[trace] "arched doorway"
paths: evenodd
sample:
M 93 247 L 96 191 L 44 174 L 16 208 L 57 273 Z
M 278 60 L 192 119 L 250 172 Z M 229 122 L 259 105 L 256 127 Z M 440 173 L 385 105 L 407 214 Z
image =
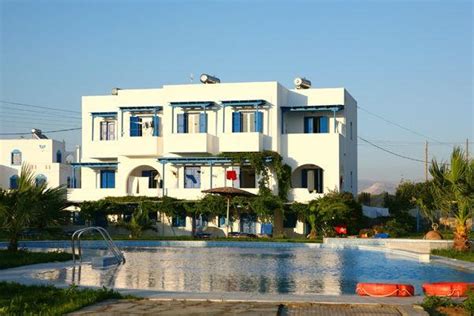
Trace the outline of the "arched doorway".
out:
M 316 165 L 312 164 L 307 164 L 296 167 L 292 174 L 292 188 L 307 188 L 309 192 L 323 193 L 324 189 L 324 170 L 320 167 Z
M 161 176 L 158 171 L 154 168 L 150 166 L 146 165 L 142 165 L 137 167 L 132 170 L 127 178 L 127 194 L 132 195 L 157 195 L 158 188 L 161 188 Z

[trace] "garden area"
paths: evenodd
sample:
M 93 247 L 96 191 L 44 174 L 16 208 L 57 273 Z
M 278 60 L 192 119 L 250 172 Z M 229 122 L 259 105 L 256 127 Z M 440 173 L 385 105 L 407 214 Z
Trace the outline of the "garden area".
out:
M 258 183 L 259 193 L 254 196 L 236 196 L 231 199 L 230 212 L 230 222 L 245 216 L 272 225 L 272 234 L 264 234 L 257 239 L 252 235 L 242 235 L 238 240 L 321 242 L 323 237 L 373 237 L 381 234 L 391 238 L 423 238 L 426 232 L 432 230 L 427 236 L 455 240 L 454 249 L 468 254 L 460 257 L 469 259 L 472 255 L 469 245 L 472 224 L 474 192 L 473 160 L 467 160 L 461 149 L 455 148 L 449 163 L 432 162 L 430 169 L 432 180 L 418 183 L 410 182 L 401 182 L 393 194 L 371 195 L 363 192 L 356 197 L 346 192 L 330 191 L 323 196 L 307 203 L 289 203 L 287 198 L 291 183 L 291 168 L 285 164 L 278 153 L 265 151 L 257 153 L 235 153 L 230 156 L 236 163 L 247 163 L 259 173 Z M 81 211 L 72 219 L 67 207 L 71 206 L 65 198 L 66 188 L 47 188 L 45 183 L 38 187 L 34 183 L 31 168 L 23 166 L 17 190 L 0 190 L 0 224 L 2 228 L 0 239 L 8 241 L 10 250 L 17 250 L 19 240 L 69 239 L 72 231 L 64 228 L 73 223 L 108 227 L 114 239 L 189 240 L 201 238 L 195 224 L 197 220 L 220 223 L 226 217 L 226 199 L 223 195 L 207 194 L 200 200 L 194 201 L 165 197 L 161 198 L 128 196 L 124 197 L 110 197 L 97 201 L 85 201 L 76 205 Z M 192 218 L 192 232 L 186 236 L 167 236 L 159 232 L 163 217 L 174 219 Z M 390 217 L 369 218 L 363 215 L 362 205 L 383 207 L 390 209 Z M 270 175 L 275 175 L 278 183 L 278 193 L 274 195 L 269 186 Z M 298 220 L 305 226 L 305 234 L 291 234 Z M 208 234 L 207 238 L 218 240 L 228 240 L 223 236 Z M 439 255 L 456 256 L 456 253 L 438 252 Z M 85 238 L 98 238 L 88 234 Z

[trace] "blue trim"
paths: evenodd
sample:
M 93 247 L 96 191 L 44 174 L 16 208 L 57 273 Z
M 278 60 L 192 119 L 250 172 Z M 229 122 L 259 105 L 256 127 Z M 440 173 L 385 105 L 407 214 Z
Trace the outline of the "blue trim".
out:
M 204 112 L 199 114 L 199 132 L 202 133 L 207 133 L 207 113 Z
M 82 162 L 80 163 L 71 163 L 71 166 L 74 168 L 88 167 L 91 168 L 117 168 L 118 164 L 117 162 Z
M 115 188 L 115 171 L 113 170 L 100 170 L 101 188 Z
M 255 107 L 262 106 L 268 103 L 266 102 L 268 101 L 261 99 L 257 99 L 259 100 L 238 100 L 222 101 L 223 108 L 224 107 L 229 107 L 227 106 L 236 107 Z
M 234 133 L 238 133 L 242 132 L 242 121 L 243 117 L 242 113 L 238 112 L 233 112 L 232 115 L 232 132 Z
M 186 113 L 179 113 L 181 114 L 177 114 L 177 133 L 187 133 L 188 131 L 188 114 Z
M 281 107 L 282 112 L 290 112 L 299 111 L 308 112 L 329 111 L 336 111 L 336 112 L 340 111 L 344 109 L 344 105 L 324 105 L 320 106 L 312 105 L 304 105 L 300 106 L 293 106 Z
M 255 132 L 263 133 L 263 112 L 259 111 L 257 111 L 255 117 Z
M 318 118 L 319 120 L 319 133 L 329 133 L 329 118 L 327 116 L 323 116 Z
M 160 121 L 160 117 L 156 116 L 153 116 L 152 123 L 153 121 L 153 136 L 159 136 Z
M 117 112 L 91 112 L 90 114 L 94 117 L 114 117 L 116 118 L 117 116 Z
M 9 188 L 12 189 L 18 189 L 18 182 L 19 176 L 17 175 L 12 175 L 9 179 Z
M 314 129 L 314 117 L 304 117 L 304 133 L 313 133 Z
M 46 183 L 47 181 L 47 177 L 42 174 L 40 174 L 35 177 L 35 184 L 37 187 Z
M 58 163 L 62 163 L 62 154 L 60 150 L 57 150 L 56 155 L 56 162 Z
M 162 111 L 164 107 L 160 106 L 123 106 L 125 107 L 120 107 L 120 110 L 123 111 L 134 113 L 137 112 L 148 112 L 146 113 L 157 111 Z
M 212 157 L 164 157 L 162 158 L 157 158 L 158 162 L 163 164 L 170 163 L 176 165 L 186 165 L 195 164 L 199 165 L 222 164 L 231 164 L 235 162 L 230 158 Z M 265 159 L 265 162 L 271 162 L 273 158 L 269 157 Z M 249 161 L 244 161 L 245 164 Z
M 216 104 L 212 101 L 185 101 L 183 102 L 170 102 L 170 106 L 174 108 L 174 107 L 185 108 L 190 108 L 194 109 L 199 108 L 205 108 L 212 107 Z

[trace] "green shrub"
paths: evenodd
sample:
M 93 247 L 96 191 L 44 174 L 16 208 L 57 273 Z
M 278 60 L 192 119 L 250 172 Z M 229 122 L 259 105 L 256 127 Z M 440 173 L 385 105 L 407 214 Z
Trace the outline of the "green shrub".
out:
M 474 315 L 474 290 L 472 287 L 471 290 L 468 294 L 468 298 L 463 302 L 463 305 L 466 310 L 467 311 L 472 315 Z

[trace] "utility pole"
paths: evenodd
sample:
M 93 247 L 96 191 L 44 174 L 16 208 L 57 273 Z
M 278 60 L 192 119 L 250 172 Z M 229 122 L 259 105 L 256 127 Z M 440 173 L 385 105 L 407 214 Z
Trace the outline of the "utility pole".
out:
M 427 183 L 428 179 L 428 141 L 426 141 L 425 144 L 425 180 Z

